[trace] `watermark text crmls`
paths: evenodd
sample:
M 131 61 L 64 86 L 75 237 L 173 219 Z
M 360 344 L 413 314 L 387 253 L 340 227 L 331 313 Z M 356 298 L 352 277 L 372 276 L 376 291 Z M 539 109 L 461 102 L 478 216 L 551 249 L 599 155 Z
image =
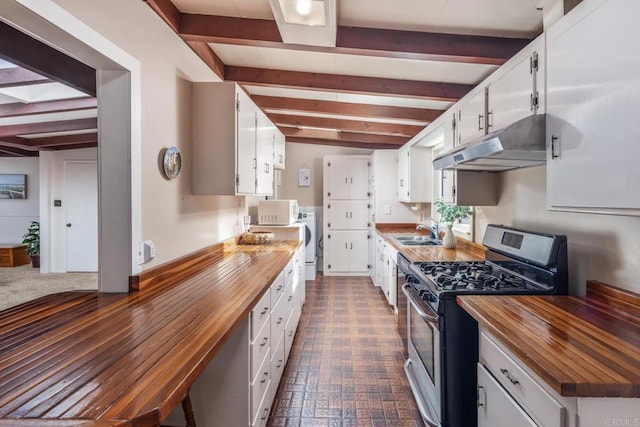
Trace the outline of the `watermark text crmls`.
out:
M 621 418 L 607 418 L 605 421 L 605 427 L 640 427 L 640 417 L 634 418 L 623 417 Z

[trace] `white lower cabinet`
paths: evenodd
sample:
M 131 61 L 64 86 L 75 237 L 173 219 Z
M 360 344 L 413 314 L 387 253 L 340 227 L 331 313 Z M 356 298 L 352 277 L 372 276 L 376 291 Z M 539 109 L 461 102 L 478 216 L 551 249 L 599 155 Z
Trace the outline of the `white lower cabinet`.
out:
M 297 252 L 249 314 L 198 378 L 191 388 L 190 395 L 197 425 L 201 427 L 211 427 L 223 425 L 229 427 L 266 426 L 273 402 L 290 352 L 301 315 L 304 298 L 304 276 L 300 268 L 296 273 L 296 265 L 304 261 L 304 245 L 300 245 Z M 162 424 L 178 425 L 184 423 L 183 409 L 179 405 Z
M 329 245 L 329 251 L 325 251 L 325 257 L 328 257 L 327 262 L 328 272 L 332 274 L 337 273 L 345 273 L 368 274 L 369 234 L 369 230 L 333 230 L 327 235 L 327 239 L 325 245 Z
M 522 427 L 527 426 L 536 427 L 535 423 L 518 404 L 482 365 L 478 364 L 477 370 L 478 374 L 478 427 L 514 426 L 518 426 Z

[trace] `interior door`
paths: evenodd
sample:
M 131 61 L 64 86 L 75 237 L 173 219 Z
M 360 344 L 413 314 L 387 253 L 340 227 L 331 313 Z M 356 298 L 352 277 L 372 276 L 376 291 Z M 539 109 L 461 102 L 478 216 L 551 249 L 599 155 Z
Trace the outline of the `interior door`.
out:
M 64 166 L 65 196 L 64 201 L 66 217 L 66 269 L 70 272 L 93 272 L 98 271 L 98 206 L 97 165 L 96 161 L 65 161 Z

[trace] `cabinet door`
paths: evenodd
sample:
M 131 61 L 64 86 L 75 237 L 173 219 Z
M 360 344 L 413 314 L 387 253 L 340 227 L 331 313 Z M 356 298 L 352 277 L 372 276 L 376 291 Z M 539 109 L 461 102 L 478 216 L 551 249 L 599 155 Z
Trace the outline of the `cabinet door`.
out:
M 640 169 L 636 163 L 640 149 L 637 139 L 640 129 L 638 118 L 640 114 L 640 55 L 628 53 L 637 50 L 640 31 L 637 19 L 640 14 L 640 1 L 609 0 L 576 22 L 568 22 L 577 16 L 570 14 L 550 28 L 547 34 L 547 204 L 556 209 L 608 211 L 638 215 L 640 207 L 640 192 L 635 190 L 635 184 L 640 182 Z
M 236 139 L 236 161 L 237 163 L 236 192 L 240 194 L 255 194 L 256 190 L 256 130 L 257 110 L 253 103 L 243 90 L 237 90 L 236 94 L 237 98 L 236 107 L 237 120 Z
M 257 110 L 256 145 L 256 181 L 256 193 L 262 195 L 269 195 L 273 194 L 273 168 L 272 164 L 273 158 L 273 142 L 274 144 L 273 133 L 274 127 L 263 112 Z
M 350 229 L 367 229 L 371 226 L 370 213 L 370 203 L 366 200 L 353 200 L 348 202 L 348 206 L 349 226 Z
M 451 204 L 455 204 L 456 198 L 455 200 L 456 170 L 442 170 L 440 172 L 441 184 L 440 195 L 444 203 Z
M 537 425 L 512 398 L 481 364 L 477 364 L 478 380 L 478 427 L 515 426 L 523 427 L 528 426 L 534 427 Z
M 439 151 L 442 153 L 447 152 L 451 150 L 456 146 L 457 140 L 457 116 L 456 112 L 447 112 L 447 117 L 444 122 L 443 127 L 444 142 L 441 150 Z
M 369 198 L 369 160 L 365 159 L 350 159 L 348 163 L 349 194 L 349 199 L 354 199 L 365 200 Z
M 347 200 L 334 200 L 327 203 L 327 227 L 333 230 L 340 230 L 349 229 L 349 222 L 350 208 L 351 202 Z
M 485 134 L 486 133 L 485 118 L 485 89 L 479 87 L 476 94 L 465 103 L 461 105 L 458 111 L 458 119 L 457 123 L 458 131 L 458 138 L 457 145 L 461 145 Z
M 404 147 L 399 149 L 398 156 L 398 201 L 409 201 L 409 147 Z
M 368 251 L 369 243 L 369 233 L 366 229 L 361 231 L 351 231 L 347 232 L 349 235 L 349 271 L 356 272 L 365 272 L 368 270 L 369 260 L 369 249 Z
M 273 135 L 274 139 L 274 157 L 273 162 L 274 168 L 279 169 L 285 169 L 285 154 L 286 142 L 285 137 L 282 133 L 278 128 L 274 127 L 274 131 Z
M 541 37 L 528 47 L 529 55 L 523 55 L 522 59 L 509 71 L 489 86 L 487 95 L 488 109 L 488 132 L 501 129 L 519 120 L 537 112 L 537 94 L 538 90 L 534 91 L 536 84 L 538 57 L 544 55 L 544 39 Z
M 349 180 L 350 176 L 349 174 L 350 160 L 346 158 L 334 158 L 329 161 L 327 165 L 329 188 L 325 189 L 325 193 L 330 200 L 349 199 Z
M 351 236 L 349 231 L 331 231 L 327 240 L 329 246 L 328 257 L 329 255 L 328 265 L 331 272 L 349 272 L 349 256 L 350 252 Z

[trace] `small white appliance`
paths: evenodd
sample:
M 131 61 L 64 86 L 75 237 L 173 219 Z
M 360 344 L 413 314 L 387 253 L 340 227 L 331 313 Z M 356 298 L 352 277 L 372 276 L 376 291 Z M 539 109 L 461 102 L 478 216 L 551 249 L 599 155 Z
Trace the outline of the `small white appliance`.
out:
M 316 238 L 316 220 L 315 213 L 311 212 L 301 212 L 299 216 L 299 221 L 304 224 L 305 232 L 305 280 L 315 280 L 317 263 L 316 258 L 316 247 L 317 243 Z
M 299 210 L 297 200 L 260 200 L 258 204 L 258 225 L 289 225 L 295 223 L 298 218 Z

